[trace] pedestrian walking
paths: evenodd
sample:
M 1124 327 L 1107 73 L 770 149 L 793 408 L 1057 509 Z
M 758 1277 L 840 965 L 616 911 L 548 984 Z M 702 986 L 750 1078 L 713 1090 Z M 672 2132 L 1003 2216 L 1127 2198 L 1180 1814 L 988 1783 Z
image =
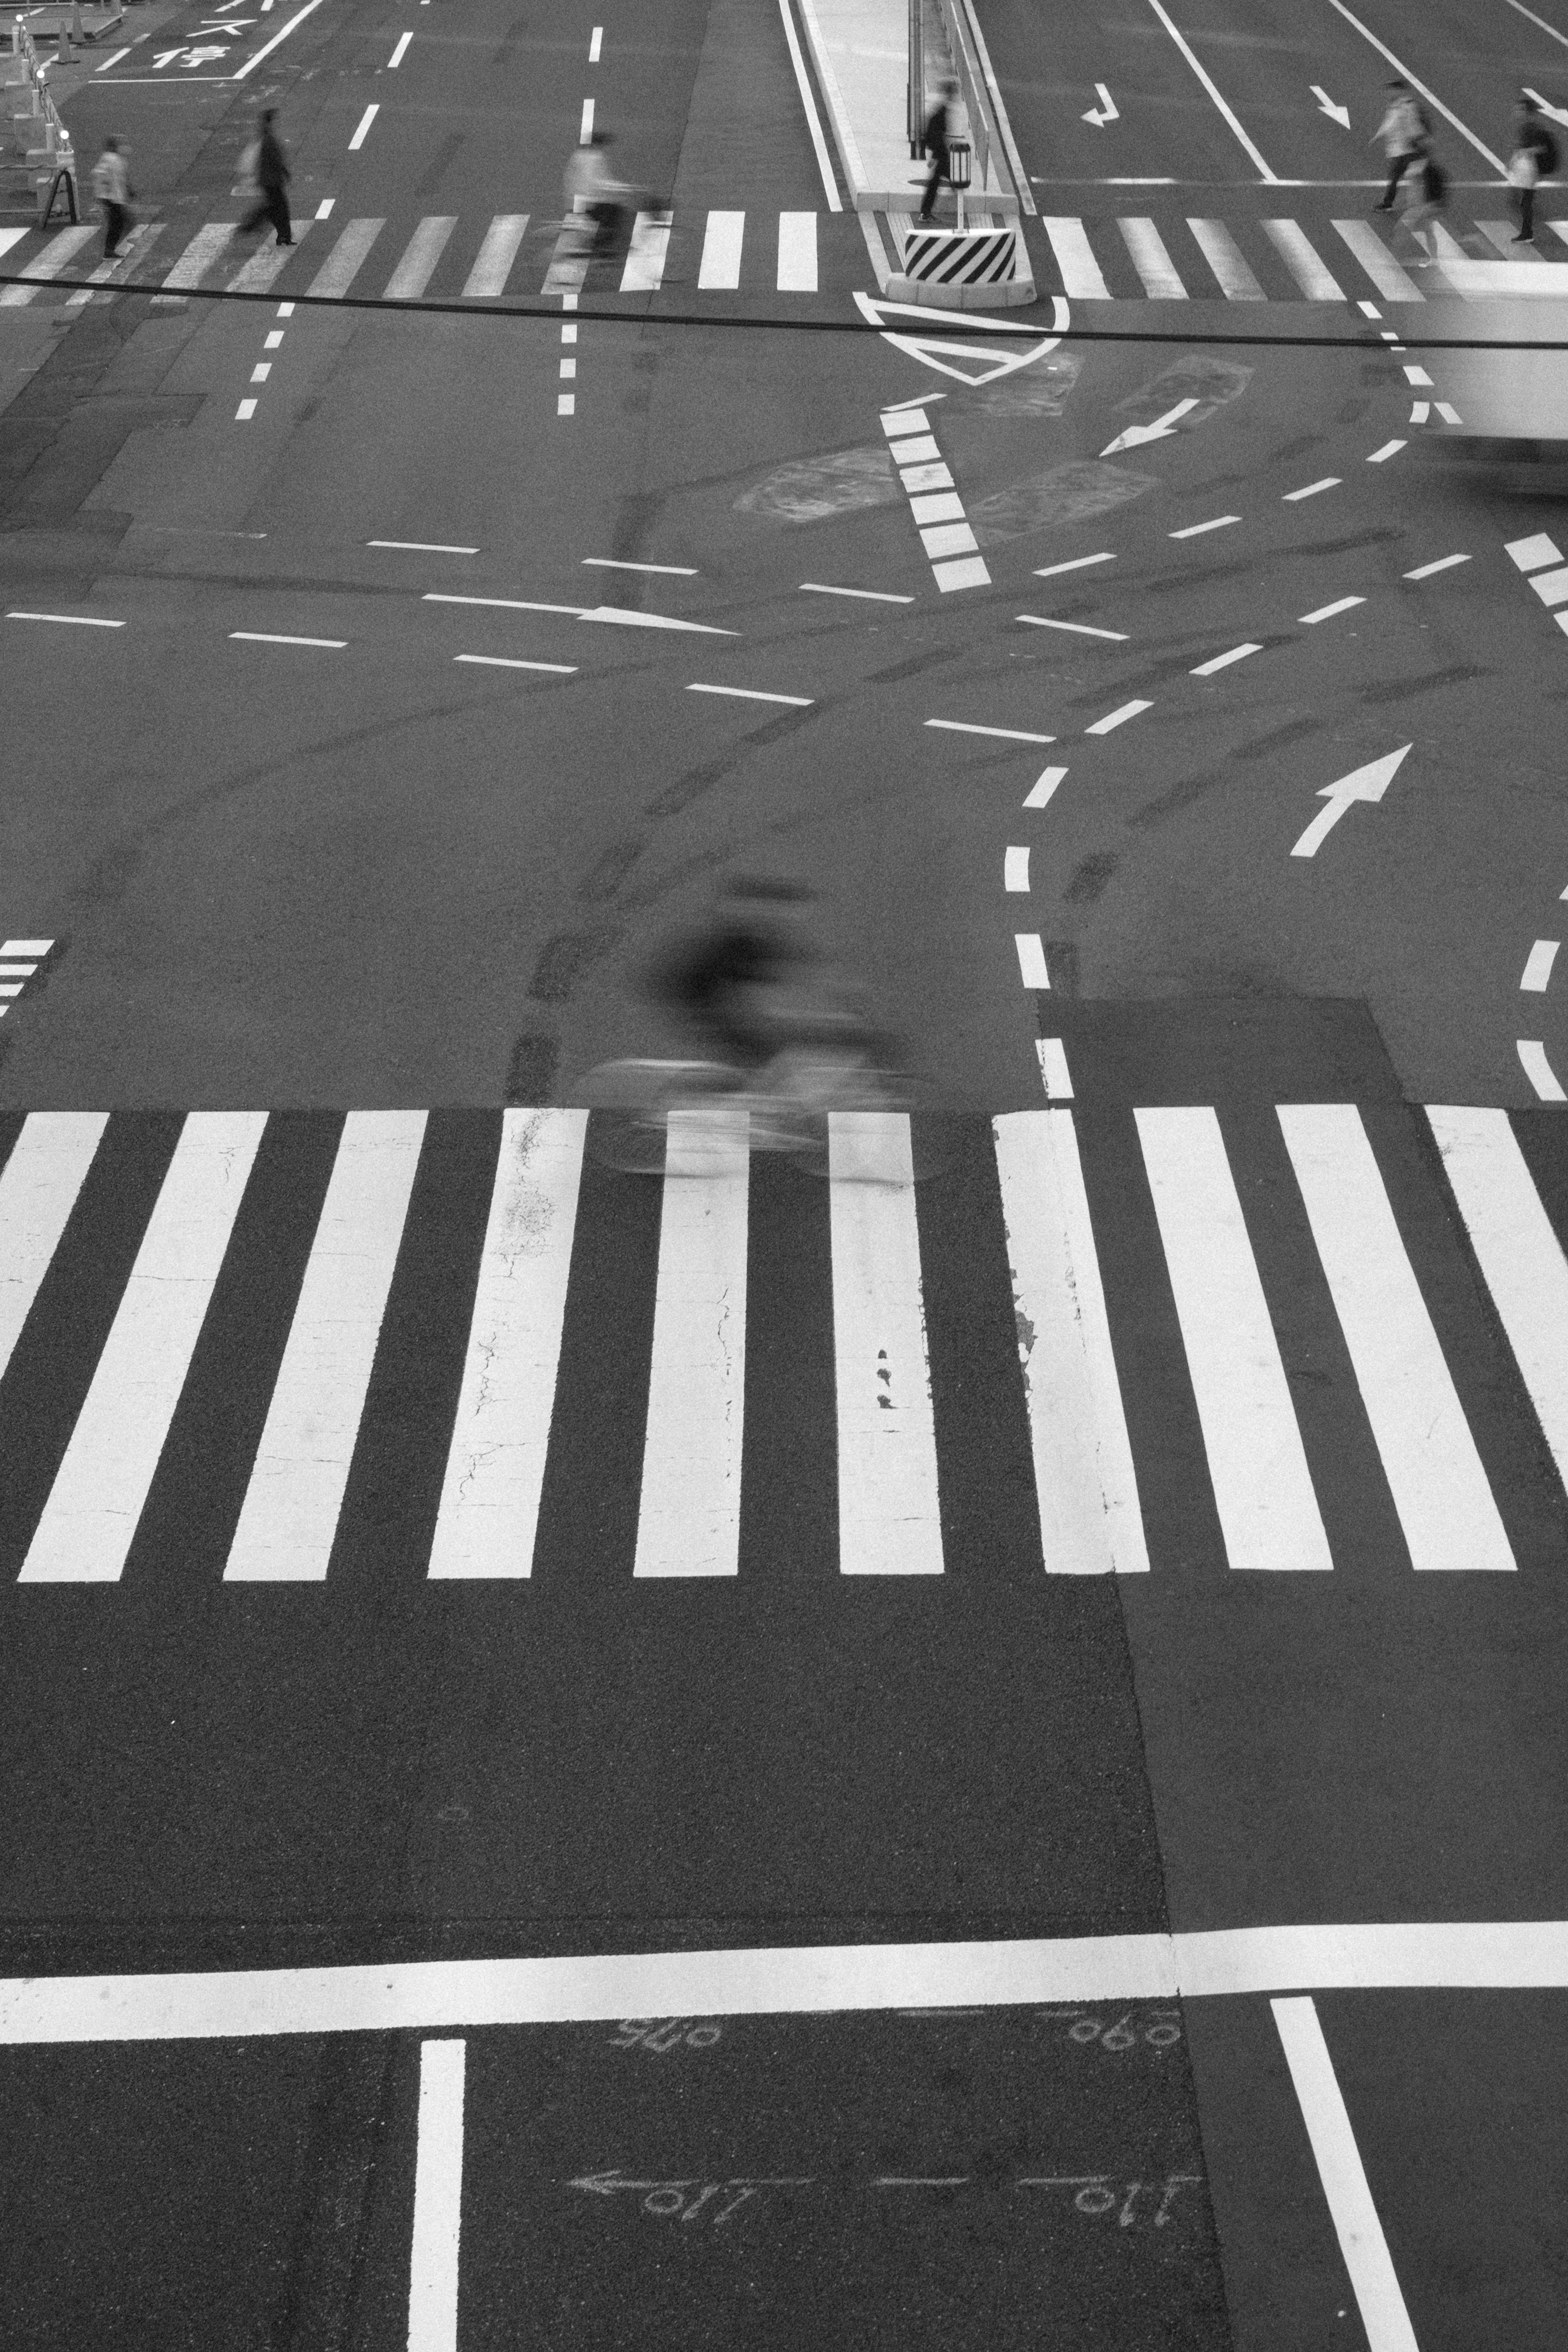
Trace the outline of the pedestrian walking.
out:
M 1537 100 L 1529 92 L 1521 92 L 1515 117 L 1513 148 L 1508 166 L 1508 178 L 1519 226 L 1513 243 L 1533 244 L 1535 192 L 1539 181 L 1557 171 L 1558 154 L 1556 142 L 1541 112 Z
M 938 191 L 942 184 L 952 185 L 950 168 L 950 140 L 958 132 L 958 82 L 951 77 L 943 81 L 939 98 L 925 124 L 922 142 L 925 154 L 931 165 L 919 215 L 921 221 L 928 223 L 932 219 Z
M 104 225 L 103 258 L 114 258 L 121 239 L 134 225 L 134 215 L 131 208 L 132 190 L 126 161 L 115 136 L 106 136 L 102 152 L 93 168 L 90 191 L 101 209 Z
M 1429 141 L 1420 156 L 1417 169 L 1408 175 L 1406 205 L 1400 224 L 1422 248 L 1428 261 L 1436 261 L 1436 240 L 1434 225 L 1437 223 L 1445 207 L 1448 187 L 1447 173 L 1432 151 Z M 1427 230 L 1435 231 L 1428 238 Z
M 606 152 L 611 143 L 610 134 L 595 130 L 570 155 L 563 178 L 563 207 L 567 221 L 576 220 L 591 224 L 593 247 L 595 250 L 611 246 L 616 238 L 625 208 L 624 198 L 633 192 L 615 176 Z
M 241 180 L 249 179 L 256 198 L 250 210 L 238 225 L 238 234 L 248 234 L 259 228 L 263 219 L 272 222 L 279 247 L 292 246 L 291 219 L 287 193 L 290 173 L 284 147 L 274 127 L 276 110 L 268 107 L 260 112 L 257 138 L 241 160 Z
M 1384 115 L 1370 143 L 1382 142 L 1388 163 L 1388 175 L 1383 195 L 1375 209 L 1385 212 L 1394 210 L 1396 193 L 1407 171 L 1422 155 L 1430 139 L 1430 124 L 1412 88 L 1403 78 L 1395 77 L 1387 84 L 1388 97 Z

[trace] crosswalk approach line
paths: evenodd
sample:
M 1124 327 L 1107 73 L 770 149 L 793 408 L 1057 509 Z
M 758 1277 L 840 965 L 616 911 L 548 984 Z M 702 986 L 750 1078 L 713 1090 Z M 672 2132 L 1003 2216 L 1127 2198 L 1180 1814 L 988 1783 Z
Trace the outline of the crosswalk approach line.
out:
M 901 1113 L 835 1113 L 829 1118 L 829 1202 L 836 1382 L 840 1571 L 848 1574 L 941 1574 L 943 1567 L 935 1439 L 909 1120 Z
M 226 1580 L 320 1580 L 325 1577 L 424 1135 L 425 1111 L 354 1111 L 347 1116 L 225 1572 Z
M 750 1153 L 746 1106 L 734 1103 L 670 1114 L 668 1129 L 647 1421 L 634 1574 L 639 1577 L 732 1576 L 738 1574 L 743 1427 Z
M 476 258 L 461 290 L 463 297 L 474 299 L 492 299 L 502 295 L 528 226 L 530 215 L 495 215 L 489 226 Z
M 1353 1105 L 1279 1105 L 1277 1113 L 1413 1565 L 1417 1570 L 1513 1570 L 1517 1564 L 1408 1255 L 1359 1112 Z
M 104 1348 L 19 1575 L 22 1582 L 111 1582 L 121 1577 L 182 1391 L 266 1124 L 265 1113 L 197 1112 L 187 1115 Z
M 993 1125 L 1028 1418 L 1045 1570 L 1052 1575 L 1148 1572 L 1150 1561 L 1072 1112 L 1060 1110 L 1004 1114 Z
M 517 1108 L 506 1110 L 457 1407 L 428 1568 L 432 1579 L 521 1578 L 531 1575 L 549 1437 L 552 1421 L 587 1115 L 574 1109 Z
M 27 1116 L 0 1174 L 0 1375 L 5 1371 L 76 1203 L 109 1122 L 107 1113 L 36 1112 Z
M 1135 1116 L 1192 1381 L 1228 1563 L 1234 1570 L 1330 1570 L 1333 1565 L 1270 1315 L 1215 1111 L 1204 1108 L 1138 1109 Z
M 384 299 L 390 301 L 416 300 L 427 286 L 442 253 L 457 225 L 457 216 L 427 216 L 420 220 L 384 290 Z
M 1542 1203 L 1506 1112 L 1497 1108 L 1431 1107 L 1426 1114 L 1473 1248 L 1564 1487 L 1568 1489 L 1568 1260 Z

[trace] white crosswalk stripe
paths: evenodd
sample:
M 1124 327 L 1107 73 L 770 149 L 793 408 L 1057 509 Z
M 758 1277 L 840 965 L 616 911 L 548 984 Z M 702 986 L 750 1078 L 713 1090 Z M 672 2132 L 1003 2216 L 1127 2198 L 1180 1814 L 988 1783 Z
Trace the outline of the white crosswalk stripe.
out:
M 1187 299 L 1187 292 L 1154 222 L 1148 217 L 1121 217 L 1117 224 L 1146 293 L 1152 299 Z
M 732 1105 L 677 1116 L 657 1223 L 626 1241 L 624 1176 L 584 1186 L 586 1113 L 514 1109 L 498 1117 L 490 1171 L 463 1213 L 474 1232 L 470 1293 L 438 1299 L 449 1376 L 408 1335 L 423 1264 L 413 1240 L 446 1212 L 427 1185 L 410 1227 L 420 1168 L 443 1165 L 441 1112 L 351 1112 L 338 1139 L 290 1307 L 261 1364 L 256 1433 L 220 1474 L 233 1484 L 225 1577 L 250 1583 L 321 1580 L 361 1507 L 350 1469 L 364 1444 L 386 1477 L 417 1479 L 396 1516 L 428 1531 L 416 1570 L 441 1580 L 531 1578 L 547 1491 L 598 1526 L 592 1465 L 619 1446 L 637 1495 L 636 1534 L 616 1570 L 631 1579 L 745 1578 L 747 1461 L 837 1495 L 837 1570 L 847 1577 L 943 1575 L 942 1463 L 966 1386 L 1011 1386 L 1032 1465 L 1039 1573 L 1157 1573 L 1193 1539 L 1167 1533 L 1171 1468 L 1148 1482 L 1138 1444 L 1195 1448 L 1177 1483 L 1217 1520 L 1214 1565 L 1249 1574 L 1332 1570 L 1327 1498 L 1314 1483 L 1325 1461 L 1342 1480 L 1347 1381 L 1367 1432 L 1360 1465 L 1417 1571 L 1511 1572 L 1520 1562 L 1450 1363 L 1458 1329 L 1482 1362 L 1462 1366 L 1472 1398 L 1509 1391 L 1530 1454 L 1568 1486 L 1568 1260 L 1507 1113 L 1440 1108 L 1426 1114 L 1426 1208 L 1395 1207 L 1373 1135 L 1352 1104 L 1293 1104 L 1276 1113 L 1298 1198 L 1287 1212 L 1212 1107 L 1142 1108 L 1115 1145 L 1074 1106 L 1008 1114 L 993 1123 L 991 1194 L 1006 1251 L 993 1277 L 1016 1328 L 927 1342 L 928 1294 L 954 1202 L 926 1230 L 904 1116 L 849 1115 L 830 1122 L 826 1213 L 814 1257 L 791 1261 L 833 1400 L 827 1460 L 815 1459 L 770 1412 L 764 1365 L 777 1361 L 779 1294 L 748 1299 L 760 1156 Z M 66 1354 L 100 1220 L 124 1214 L 100 1152 L 136 1130 L 135 1115 L 32 1114 L 0 1167 L 0 1444 L 21 1464 L 37 1415 L 57 1433 L 9 1570 L 27 1585 L 119 1581 L 168 1454 L 175 1480 L 197 1475 L 188 1441 L 172 1444 L 194 1382 L 204 1427 L 230 1411 L 215 1366 L 246 1351 L 249 1297 L 226 1272 L 254 1210 L 274 1232 L 280 1165 L 264 1114 L 193 1113 L 160 1155 L 156 1200 L 115 1261 L 126 1266 L 65 1429 L 37 1372 Z M 576 1322 L 605 1277 L 647 1304 L 634 1430 L 595 1425 L 594 1328 Z M 1302 1293 L 1343 1333 L 1343 1370 L 1299 1354 Z M 1453 1253 L 1453 1214 L 1444 1169 L 1519 1374 L 1515 1382 L 1475 1276 Z M 1421 1286 L 1437 1234 L 1453 1267 L 1439 1315 Z M 1167 1340 L 1149 1349 L 1150 1268 L 1163 1265 Z M 1137 1293 L 1116 1272 L 1131 1213 L 1144 1237 Z M 569 1495 L 546 1475 L 566 1414 L 574 1466 Z M 416 1447 L 388 1442 L 387 1413 L 430 1433 Z M 394 1297 L 392 1374 L 374 1381 Z M 1431 1218 L 1418 1252 L 1402 1220 Z
M 1262 226 L 1302 293 L 1308 299 L 1338 301 L 1345 299 L 1344 291 L 1321 259 L 1305 230 L 1295 220 L 1288 218 L 1264 219 Z
M 1110 289 L 1106 282 L 1082 220 L 1073 216 L 1041 216 L 1039 225 L 1048 239 L 1061 278 L 1063 290 L 1069 299 L 1111 299 Z
M 384 299 L 400 301 L 417 299 L 428 285 L 446 245 L 458 225 L 456 216 L 428 216 L 422 219 L 406 246 L 384 289 Z
M 744 211 L 714 209 L 708 213 L 698 281 L 700 289 L 738 289 L 740 283 L 745 219 Z
M 496 298 L 503 293 L 530 222 L 528 214 L 497 215 L 487 229 L 477 257 L 461 289 L 465 297 L 481 299 Z
M 310 283 L 307 291 L 315 297 L 340 297 L 347 293 L 385 224 L 382 217 L 352 219 L 341 232 L 326 261 Z
M 670 237 L 670 216 L 668 212 L 641 211 L 636 215 L 620 283 L 621 292 L 657 292 L 662 283 Z
M 1266 299 L 1264 290 L 1225 223 L 1207 218 L 1189 218 L 1188 226 L 1227 299 L 1262 300 Z
M 782 212 L 778 217 L 778 235 L 776 289 L 780 291 L 816 291 L 818 284 L 817 215 L 814 212 Z

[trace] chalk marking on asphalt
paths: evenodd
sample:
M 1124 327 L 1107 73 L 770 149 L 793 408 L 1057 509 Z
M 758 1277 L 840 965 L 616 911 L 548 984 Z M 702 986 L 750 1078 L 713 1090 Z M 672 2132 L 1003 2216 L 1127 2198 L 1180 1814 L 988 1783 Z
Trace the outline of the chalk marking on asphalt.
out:
M 837 1411 L 840 1573 L 851 1575 L 940 1575 L 943 1570 L 939 1486 L 910 1125 L 907 1115 L 885 1112 L 852 1112 L 829 1115 L 829 1212 Z
M 1149 0 L 1150 5 L 1174 42 L 1240 143 L 1258 170 L 1265 184 L 1277 184 L 1277 176 L 1268 164 L 1190 45 L 1159 0 Z
M 1373 1148 L 1354 1105 L 1279 1105 L 1277 1113 L 1413 1566 L 1417 1571 L 1514 1571 L 1517 1564 L 1422 1292 L 1409 1260 Z
M 1212 676 L 1229 666 L 1263 649 L 1259 643 L 1248 642 L 1232 648 L 1194 667 L 1188 674 L 1194 677 L 1205 677 Z
M 1342 478 L 1324 478 L 1288 494 L 1283 494 L 1282 502 L 1299 502 L 1341 485 Z
M 462 653 L 453 656 L 454 662 L 477 666 L 495 667 L 562 675 L 578 675 L 578 666 L 523 659 Z
M 478 547 L 453 543 L 407 542 L 374 539 L 365 543 L 368 548 L 401 551 L 435 552 L 463 556 L 476 556 L 480 551 Z
M 1014 617 L 1021 624 L 1077 634 L 1114 642 L 1129 642 L 1127 634 L 1058 619 L 1026 614 L 1018 614 Z
M 265 1112 L 195 1112 L 186 1118 L 87 1393 L 19 1573 L 19 1582 L 113 1582 L 121 1578 L 186 1377 L 267 1120 Z
M 810 582 L 799 583 L 799 593 L 811 593 L 871 601 L 879 601 L 900 604 L 910 604 L 917 600 L 912 596 Z
M 563 1108 L 506 1109 L 453 1430 L 428 1567 L 433 1580 L 530 1577 L 555 1396 L 571 1254 L 577 1213 L 586 1111 Z
M 307 0 L 307 5 L 299 10 L 296 15 L 281 26 L 268 43 L 243 64 L 231 78 L 237 82 L 243 80 L 296 29 L 321 4 L 321 0 Z
M 595 101 L 592 96 L 583 101 L 580 124 L 579 145 L 588 145 L 592 138 L 595 120 Z
M 686 577 L 699 576 L 697 568 L 615 559 L 585 558 L 581 561 L 585 567 L 616 569 L 636 572 Z
M 1134 699 L 1118 708 L 1085 730 L 1087 735 L 1104 736 L 1153 706 L 1149 699 Z
M 1383 445 L 1377 451 L 1370 453 L 1366 462 L 1379 464 L 1386 462 L 1409 445 L 1403 439 L 1394 439 Z
M 738 1576 L 745 1371 L 750 1115 L 743 1101 L 670 1113 L 668 1119 L 652 1339 L 634 1577 Z
M 366 107 L 358 125 L 349 142 L 349 152 L 354 152 L 361 148 L 375 117 L 379 111 L 379 102 L 373 102 Z
M 1005 852 L 1004 871 L 1004 886 L 1006 892 L 1027 894 L 1030 888 L 1029 873 L 1029 847 L 1024 846 L 1007 846 Z
M 1216 1114 L 1210 1107 L 1135 1110 L 1136 1123 L 1185 1352 L 1229 1568 L 1240 1571 L 1331 1571 L 1333 1563 L 1314 1491 L 1288 1381 Z
M 1426 1112 L 1470 1240 L 1560 1475 L 1568 1484 L 1568 1264 L 1504 1109 L 1436 1107 Z
M 348 640 L 331 640 L 310 636 L 238 630 L 227 633 L 231 640 L 326 649 L 345 649 Z
M 399 37 L 388 60 L 388 69 L 396 69 L 400 65 L 410 45 L 413 37 L 411 31 L 405 31 Z
M 1369 2352 L 1419 2352 L 1331 2057 L 1311 1998 L 1274 1999 L 1271 2006 L 1367 2341 Z
M 1517 541 L 1505 543 L 1505 551 L 1519 570 L 1527 573 L 1548 565 L 1561 564 L 1564 560 L 1552 540 L 1546 533 L 1537 533 Z
M 1168 537 L 1173 541 L 1184 541 L 1223 528 L 1239 523 L 1242 520 L 1239 516 L 1226 515 L 1169 532 Z
M 601 55 L 604 27 L 595 26 L 592 31 L 588 54 L 588 62 L 594 64 L 598 62 Z
M 1026 808 L 1039 808 L 1047 805 L 1068 772 L 1066 766 L 1047 766 L 1037 780 L 1022 804 Z
M 785 37 L 809 133 L 813 143 L 829 211 L 839 212 L 842 206 L 814 93 L 807 75 L 790 0 L 778 0 Z
M 1056 740 L 1055 736 L 1016 730 L 937 719 L 928 719 L 923 724 L 929 729 L 1021 742 L 1050 744 Z
M 123 620 L 89 616 L 17 610 L 8 610 L 5 615 L 7 619 L 67 625 L 77 625 L 115 629 L 122 628 L 128 625 Z
M 1049 991 L 1050 983 L 1043 940 L 1039 934 L 1016 934 L 1015 942 L 1022 983 L 1027 990 Z
M 1555 1102 L 1568 1101 L 1568 1094 L 1557 1078 L 1546 1053 L 1544 1045 L 1542 1041 L 1519 1040 L 1516 1045 L 1519 1059 L 1539 1098 L 1543 1101 Z
M 1074 1093 L 1065 1053 L 1064 1040 L 1055 1037 L 1037 1039 L 1037 1054 L 1045 1094 L 1049 1100 L 1072 1099 Z
M 1298 618 L 1300 625 L 1313 625 L 1336 616 L 1366 602 L 1364 597 L 1358 595 L 1348 595 Z
M 1037 577 L 1047 578 L 1084 568 L 1096 566 L 1117 559 L 1112 551 L 1103 551 L 1080 557 L 1049 566 L 1037 569 L 1035 573 Z
M 0 1176 L 0 1374 L 5 1369 L 58 1247 L 108 1124 L 107 1113 L 36 1112 L 27 1116 Z M 5 953 L 53 944 L 7 940 Z
M 1043 1563 L 1047 1574 L 1147 1573 L 1150 1566 L 1136 1478 L 1072 1113 L 1061 1110 L 1007 1114 L 994 1119 L 993 1129 L 1029 1423 Z M 1040 1039 L 1039 1066 L 1047 1098 L 1067 1099 L 1073 1094 L 1060 1038 Z
M 1430 404 L 1422 400 L 1413 403 L 1409 422 L 1413 425 L 1425 425 L 1430 419 Z
M 1506 178 L 1506 166 L 1435 94 L 1411 72 L 1410 68 L 1363 24 L 1342 0 L 1330 0 L 1330 5 L 1368 41 L 1405 81 L 1433 106 L 1491 167 L 1502 178 Z
M 1521 991 L 1543 993 L 1548 987 L 1553 964 L 1561 943 L 1557 940 L 1541 939 L 1534 942 L 1526 961 L 1520 982 Z
M 410 2277 L 407 2352 L 456 2352 L 458 2334 L 466 2045 L 460 2038 L 424 2042 L 421 2051 Z
M 1421 581 L 1468 562 L 1471 559 L 1468 553 L 1456 553 L 1422 565 L 1405 572 L 1403 576 L 1406 581 Z
M 754 689 L 747 689 L 702 682 L 689 682 L 686 690 L 710 695 L 748 699 L 802 708 L 813 706 L 815 698 Z

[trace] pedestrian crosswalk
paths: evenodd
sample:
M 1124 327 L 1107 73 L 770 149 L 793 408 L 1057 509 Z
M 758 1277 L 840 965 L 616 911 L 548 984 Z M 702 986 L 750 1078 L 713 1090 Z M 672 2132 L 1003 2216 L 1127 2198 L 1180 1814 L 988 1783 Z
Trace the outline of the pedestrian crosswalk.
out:
M 1037 258 L 1036 278 L 1044 292 L 1058 287 L 1070 299 L 1098 301 L 1116 299 L 1356 301 L 1373 292 L 1385 301 L 1412 302 L 1449 293 L 1444 261 L 1520 257 L 1511 223 L 1492 219 L 1456 220 L 1451 230 L 1438 230 L 1436 261 L 1397 228 L 1358 216 L 1302 221 L 1288 216 L 1234 222 L 1185 215 L 1160 220 L 1144 215 L 1094 220 L 1047 214 L 1037 224 L 1047 251 Z M 1568 221 L 1540 223 L 1541 261 L 1552 241 L 1568 239 Z
M 1393 1533 L 1379 1571 L 1510 1572 L 1539 1559 L 1542 1516 L 1568 1529 L 1568 1256 L 1514 1119 L 1501 1110 L 1398 1108 L 1279 1104 L 1268 1134 L 1210 1106 L 1151 1107 L 1110 1120 L 1062 1106 L 973 1122 L 947 1170 L 916 1184 L 909 1119 L 861 1113 L 831 1121 L 826 1181 L 752 1149 L 743 1108 L 674 1115 L 662 1181 L 610 1172 L 584 1111 L 117 1114 L 35 1113 L 16 1123 L 0 1179 L 0 1578 L 27 1586 L 155 1580 L 188 1541 L 215 1581 L 320 1585 L 365 1549 L 364 1519 L 403 1529 L 422 1578 L 516 1580 L 586 1565 L 627 1580 L 745 1578 L 759 1527 L 754 1492 L 830 1534 L 828 1570 L 857 1577 L 941 1577 L 975 1545 L 953 1498 L 1034 1486 L 1009 1567 L 1024 1575 L 1191 1573 L 1193 1539 L 1169 1525 L 1173 1495 L 1199 1498 L 1209 1568 L 1252 1573 L 1332 1572 L 1348 1523 L 1379 1514 Z M 624 1552 L 601 1531 L 617 1479 L 629 1496 Z M 1533 1503 L 1508 1464 L 1532 1461 Z

